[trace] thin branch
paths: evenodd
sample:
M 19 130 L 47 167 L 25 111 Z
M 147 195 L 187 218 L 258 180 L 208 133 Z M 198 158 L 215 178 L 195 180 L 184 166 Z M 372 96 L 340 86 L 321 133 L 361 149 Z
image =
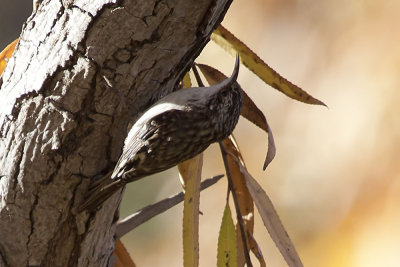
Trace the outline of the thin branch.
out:
M 201 79 L 199 73 L 197 69 L 196 64 L 193 64 L 192 69 L 194 74 L 199 87 L 204 87 L 204 84 Z
M 235 191 L 233 187 L 232 178 L 227 159 L 227 152 L 222 142 L 219 142 L 219 144 L 224 164 L 226 170 L 226 174 L 228 179 L 228 185 L 232 194 L 236 212 L 237 218 L 239 225 L 240 230 L 243 244 L 244 254 L 246 261 L 246 263 L 248 267 L 252 267 L 252 264 L 250 258 L 249 251 L 246 240 L 246 232 L 245 232 L 243 219 L 240 211 L 238 202 L 237 197 Z
M 147 206 L 138 211 L 122 220 L 117 223 L 116 230 L 116 235 L 117 239 L 118 239 L 145 222 L 171 208 L 184 200 L 184 194 L 185 193 L 181 192 L 170 197 L 153 204 Z M 221 179 L 225 175 L 219 175 L 208 179 L 202 182 L 200 186 L 200 190 L 204 190 L 214 184 Z

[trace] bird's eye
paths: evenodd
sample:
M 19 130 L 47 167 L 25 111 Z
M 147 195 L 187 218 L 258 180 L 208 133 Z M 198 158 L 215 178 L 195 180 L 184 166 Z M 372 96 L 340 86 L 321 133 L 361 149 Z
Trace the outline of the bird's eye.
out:
M 227 91 L 224 91 L 220 94 L 224 97 L 226 97 L 228 93 Z

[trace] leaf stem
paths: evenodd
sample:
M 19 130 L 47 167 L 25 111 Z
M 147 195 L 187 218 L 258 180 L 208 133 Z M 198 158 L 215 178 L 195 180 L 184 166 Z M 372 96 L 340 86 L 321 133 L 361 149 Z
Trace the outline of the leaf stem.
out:
M 223 143 L 220 140 L 219 144 L 224 164 L 228 181 L 228 185 L 233 197 L 237 218 L 238 221 L 241 234 L 244 252 L 246 263 L 248 267 L 252 267 L 253 266 L 250 259 L 249 250 L 247 245 L 246 232 L 245 232 L 243 219 L 240 211 L 238 202 L 236 194 L 234 189 L 233 186 L 232 178 L 227 159 L 227 152 Z
M 202 81 L 196 66 L 196 64 L 193 64 L 192 69 L 194 74 L 199 87 L 204 87 L 204 83 Z

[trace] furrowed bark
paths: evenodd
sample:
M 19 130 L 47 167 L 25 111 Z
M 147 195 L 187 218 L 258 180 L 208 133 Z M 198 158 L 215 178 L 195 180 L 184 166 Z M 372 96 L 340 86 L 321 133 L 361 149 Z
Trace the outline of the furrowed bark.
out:
M 106 266 L 112 263 L 111 257 L 114 245 L 115 224 L 118 217 L 118 207 L 121 196 L 117 195 L 108 200 L 98 212 L 75 214 L 74 210 L 80 203 L 93 177 L 100 176 L 112 169 L 121 152 L 128 125 L 153 102 L 171 92 L 206 44 L 213 29 L 220 23 L 232 0 L 138 0 L 134 1 L 78 0 L 44 0 L 24 25 L 20 41 L 0 81 L 0 266 Z M 107 85 L 106 78 L 112 86 Z

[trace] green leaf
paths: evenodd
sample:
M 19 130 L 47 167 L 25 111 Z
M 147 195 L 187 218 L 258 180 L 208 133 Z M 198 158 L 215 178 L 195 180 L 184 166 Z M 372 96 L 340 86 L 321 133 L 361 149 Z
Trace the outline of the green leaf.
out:
M 217 267 L 237 267 L 237 258 L 236 237 L 236 233 L 234 224 L 232 219 L 232 215 L 228 204 L 227 202 L 224 212 L 218 239 L 217 262 Z

